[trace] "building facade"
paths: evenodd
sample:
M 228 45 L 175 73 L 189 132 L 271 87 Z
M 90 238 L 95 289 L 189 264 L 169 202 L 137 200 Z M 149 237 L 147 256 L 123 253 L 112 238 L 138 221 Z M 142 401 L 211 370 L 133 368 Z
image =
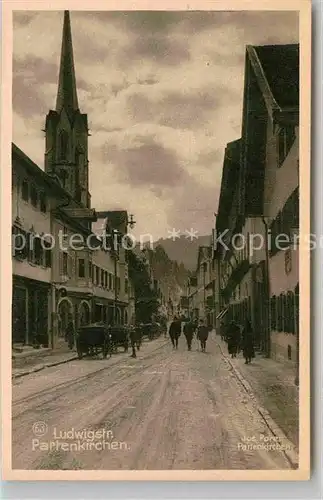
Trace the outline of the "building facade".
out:
M 216 229 L 217 235 L 226 230 L 225 245 L 219 244 L 216 251 L 220 280 L 219 290 L 222 310 L 228 309 L 228 317 L 243 323 L 247 317 L 252 321 L 257 349 L 276 359 L 297 364 L 298 354 L 298 286 L 299 276 L 298 247 L 294 237 L 299 228 L 299 174 L 298 169 L 299 147 L 298 140 L 299 128 L 298 124 L 299 54 L 298 45 L 247 47 L 246 54 L 242 130 L 242 138 L 227 145 L 225 157 Z
M 92 322 L 105 322 L 111 324 L 128 324 L 134 313 L 134 291 L 129 279 L 124 247 L 120 240 L 127 234 L 128 216 L 126 211 L 110 211 L 97 214 L 91 207 L 91 197 L 89 190 L 88 134 L 87 116 L 80 112 L 78 104 L 69 11 L 65 11 L 57 98 L 55 110 L 51 110 L 46 117 L 45 132 L 46 136 L 45 171 L 41 170 L 16 146 L 12 145 L 12 186 L 13 270 L 13 344 L 58 347 L 66 342 L 65 337 L 68 322 L 72 321 L 75 327 Z M 93 227 L 95 222 L 104 223 L 105 234 L 110 235 L 108 243 Z M 20 248 L 23 239 L 26 243 Z
M 12 343 L 50 346 L 51 320 L 51 278 L 53 253 L 50 240 L 46 239 L 51 233 L 51 211 L 57 202 L 64 199 L 64 192 L 57 184 L 42 171 L 16 146 L 12 144 L 12 271 L 13 277 L 12 300 Z

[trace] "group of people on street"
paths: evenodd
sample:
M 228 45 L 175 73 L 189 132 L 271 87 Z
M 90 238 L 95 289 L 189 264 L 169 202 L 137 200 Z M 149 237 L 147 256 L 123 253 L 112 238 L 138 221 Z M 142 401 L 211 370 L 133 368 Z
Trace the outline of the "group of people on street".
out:
M 221 338 L 227 342 L 228 348 L 228 352 L 231 356 L 231 358 L 235 358 L 241 349 L 245 360 L 245 364 L 250 364 L 252 359 L 255 357 L 254 342 L 254 337 L 252 327 L 248 318 L 242 328 L 236 321 L 232 320 L 226 324 L 222 322 L 221 329 Z
M 199 323 L 190 319 L 184 323 L 183 332 L 186 339 L 188 350 L 191 351 L 192 345 L 192 341 L 195 334 L 200 343 L 202 352 L 205 352 L 207 339 L 209 334 L 210 328 L 206 325 L 204 320 L 200 318 Z M 180 336 L 182 332 L 182 324 L 181 319 L 176 316 L 170 325 L 169 330 L 169 335 L 174 349 L 178 349 L 178 341 Z

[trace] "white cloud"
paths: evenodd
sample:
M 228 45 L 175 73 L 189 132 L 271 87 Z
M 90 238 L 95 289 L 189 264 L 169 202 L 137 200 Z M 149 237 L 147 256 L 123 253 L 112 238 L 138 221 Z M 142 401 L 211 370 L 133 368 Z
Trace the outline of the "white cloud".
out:
M 183 14 L 183 21 L 178 17 L 176 23 L 167 24 L 173 19 L 171 13 L 151 20 L 148 13 L 142 25 L 140 14 L 134 13 L 136 17 L 90 12 L 71 12 L 71 19 L 79 103 L 82 112 L 87 113 L 92 135 L 89 140 L 90 180 L 92 203 L 97 209 L 122 208 L 134 213 L 138 223 L 135 231 L 144 232 L 154 231 L 157 236 L 167 236 L 167 229 L 176 225 L 187 225 L 192 218 L 201 231 L 210 232 L 219 192 L 225 144 L 240 137 L 244 74 L 245 44 L 292 43 L 298 41 L 298 22 L 294 13 L 262 12 L 231 12 L 195 15 Z M 19 13 L 14 22 L 14 53 L 15 63 L 13 136 L 18 146 L 42 167 L 44 156 L 44 126 L 46 113 L 55 106 L 62 30 L 62 12 Z M 171 187 L 155 182 L 161 172 L 148 176 L 152 150 L 148 148 L 146 160 L 135 151 L 142 146 L 143 138 L 153 143 L 161 158 L 168 158 L 175 168 L 185 173 L 181 181 Z M 147 171 L 147 183 L 139 182 L 129 186 L 129 177 L 120 175 L 122 169 L 130 163 L 134 169 L 141 168 L 142 177 Z M 156 159 L 155 168 L 162 168 Z

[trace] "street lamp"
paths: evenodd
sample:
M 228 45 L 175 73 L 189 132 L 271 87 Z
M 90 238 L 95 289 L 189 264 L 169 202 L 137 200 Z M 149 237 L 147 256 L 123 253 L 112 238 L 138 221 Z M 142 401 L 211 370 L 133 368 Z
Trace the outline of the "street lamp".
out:
M 135 227 L 136 221 L 134 219 L 134 215 L 132 214 L 130 214 L 129 217 L 130 218 L 128 224 L 131 229 L 133 229 L 134 225 Z

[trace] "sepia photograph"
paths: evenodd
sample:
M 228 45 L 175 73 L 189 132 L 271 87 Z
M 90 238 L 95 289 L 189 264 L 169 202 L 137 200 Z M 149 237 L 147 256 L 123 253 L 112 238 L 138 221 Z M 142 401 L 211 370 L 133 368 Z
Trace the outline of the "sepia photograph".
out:
M 9 339 L 1 357 L 6 359 L 6 439 L 10 477 L 29 479 L 101 479 L 90 473 L 110 471 L 104 479 L 137 478 L 127 473 L 147 473 L 145 479 L 201 479 L 309 479 L 309 242 L 314 249 L 316 238 L 309 234 L 309 199 L 310 2 L 296 2 L 261 2 L 251 8 L 238 9 L 228 2 L 190 6 L 185 4 L 154 10 L 118 5 L 98 8 L 80 3 L 69 10 L 40 2 L 15 2 L 11 7 L 12 65 L 10 77 L 11 95 L 10 166 L 6 165 L 11 202 L 10 252 L 5 283 L 11 326 L 1 333 Z

